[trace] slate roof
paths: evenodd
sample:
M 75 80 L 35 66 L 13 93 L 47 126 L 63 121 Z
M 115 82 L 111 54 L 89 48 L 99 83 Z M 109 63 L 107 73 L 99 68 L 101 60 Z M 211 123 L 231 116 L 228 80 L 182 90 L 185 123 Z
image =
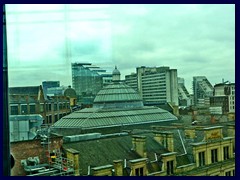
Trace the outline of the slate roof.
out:
M 87 174 L 87 170 L 89 165 L 92 167 L 100 166 L 108 164 L 113 164 L 113 160 L 117 160 L 122 159 L 131 160 L 141 158 L 136 152 L 132 150 L 132 137 L 128 135 L 127 136 L 123 136 L 107 138 L 79 142 L 63 144 L 64 149 L 67 148 L 72 148 L 79 151 L 80 168 L 82 169 L 82 174 Z M 160 154 L 168 152 L 166 149 L 153 139 L 154 133 L 145 133 L 140 135 L 146 136 L 146 140 L 147 156 L 150 160 L 155 160 L 155 156 L 154 153 Z
M 82 171 L 85 175 L 87 172 L 88 165 L 91 165 L 91 167 L 100 166 L 108 164 L 113 164 L 113 160 L 125 159 L 129 160 L 141 158 L 137 153 L 132 150 L 132 139 L 131 135 L 137 135 L 146 136 L 147 157 L 151 163 L 150 165 L 148 162 L 147 166 L 150 173 L 162 170 L 161 167 L 160 161 L 155 161 L 155 152 L 158 157 L 163 153 L 169 152 L 162 145 L 155 141 L 154 137 L 156 132 L 151 130 L 145 130 L 135 129 L 129 132 L 130 134 L 122 136 L 106 136 L 109 138 L 103 138 L 92 140 L 63 144 L 63 148 L 72 148 L 78 150 L 80 154 L 80 167 L 82 167 Z M 174 140 L 174 152 L 177 152 L 176 157 L 177 163 L 177 167 L 193 163 L 193 155 L 192 148 L 191 144 L 195 142 L 203 142 L 204 132 L 201 128 L 196 128 L 196 138 L 192 139 L 186 137 L 184 132 L 184 128 L 179 129 L 169 128 L 166 127 L 167 132 L 172 132 Z M 128 173 L 127 168 L 123 172 Z M 227 126 L 223 126 L 224 129 Z
M 9 95 L 9 102 L 10 104 L 19 103 L 26 103 L 26 97 L 21 97 L 21 95 L 17 95 L 16 94 L 12 95 Z M 30 103 L 34 103 L 38 102 L 37 97 L 36 95 L 32 95 L 28 96 L 28 102 Z
M 40 87 L 40 86 L 30 86 L 26 87 L 10 87 L 9 90 L 9 94 L 15 94 L 30 95 L 38 95 L 38 94 Z

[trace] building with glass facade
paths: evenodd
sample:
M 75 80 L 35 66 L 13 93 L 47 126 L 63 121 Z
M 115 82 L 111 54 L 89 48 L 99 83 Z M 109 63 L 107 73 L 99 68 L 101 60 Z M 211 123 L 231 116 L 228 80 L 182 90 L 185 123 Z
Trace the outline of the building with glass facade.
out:
M 204 76 L 194 76 L 193 79 L 193 87 L 194 101 L 194 105 L 197 106 L 210 106 L 210 99 L 209 99 L 213 94 L 213 87 L 206 77 Z
M 96 95 L 103 86 L 111 82 L 111 74 L 107 73 L 106 70 L 104 70 L 97 66 L 93 65 L 90 63 L 72 63 L 72 84 L 77 94 L 77 99 L 80 104 L 92 104 L 93 101 Z
M 179 101 L 179 106 L 183 106 L 188 107 L 188 106 L 192 105 L 192 100 L 188 91 L 185 86 L 184 78 L 182 78 L 178 77 L 178 85 Z
M 49 90 L 47 89 L 60 87 L 60 81 L 44 81 L 43 80 L 42 85 L 44 96 L 44 98 L 47 99 L 47 94 L 50 94 Z

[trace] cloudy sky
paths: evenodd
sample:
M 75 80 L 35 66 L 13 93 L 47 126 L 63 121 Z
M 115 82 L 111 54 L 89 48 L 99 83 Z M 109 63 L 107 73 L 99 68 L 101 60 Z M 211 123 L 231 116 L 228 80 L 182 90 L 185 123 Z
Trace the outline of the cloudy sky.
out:
M 107 5 L 103 4 L 95 5 L 76 5 L 59 5 L 55 4 L 37 5 L 17 5 L 11 4 L 6 6 L 7 16 L 8 59 L 9 67 L 9 86 L 40 85 L 43 80 L 60 80 L 61 85 L 71 85 L 71 62 L 91 62 L 111 72 L 116 64 L 122 75 L 123 80 L 125 75 L 136 71 L 136 67 L 141 66 L 168 66 L 173 69 L 178 69 L 178 77 L 183 77 L 188 90 L 191 91 L 192 76 L 206 76 L 213 85 L 222 81 L 222 78 L 231 82 L 235 82 L 235 5 L 231 4 L 188 4 L 161 4 Z

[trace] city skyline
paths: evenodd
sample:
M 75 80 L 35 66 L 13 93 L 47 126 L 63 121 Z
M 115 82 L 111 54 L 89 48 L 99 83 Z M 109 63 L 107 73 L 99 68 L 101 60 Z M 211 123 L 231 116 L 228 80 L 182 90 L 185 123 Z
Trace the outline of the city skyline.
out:
M 46 80 L 59 80 L 63 86 L 72 84 L 71 75 L 71 63 L 76 62 L 87 62 L 95 64 L 111 72 L 116 64 L 122 75 L 120 79 L 124 79 L 126 75 L 136 71 L 136 67 L 141 66 L 169 66 L 170 68 L 178 70 L 178 77 L 184 78 L 187 89 L 191 92 L 193 76 L 206 76 L 213 85 L 222 82 L 222 78 L 231 82 L 235 82 L 235 5 L 231 4 L 188 4 L 168 5 L 164 4 L 154 5 L 147 4 L 143 5 L 138 4 L 130 5 L 109 5 L 105 4 L 93 5 L 26 5 L 23 4 L 19 5 L 7 5 L 8 60 L 9 66 L 9 85 L 14 86 L 37 85 Z

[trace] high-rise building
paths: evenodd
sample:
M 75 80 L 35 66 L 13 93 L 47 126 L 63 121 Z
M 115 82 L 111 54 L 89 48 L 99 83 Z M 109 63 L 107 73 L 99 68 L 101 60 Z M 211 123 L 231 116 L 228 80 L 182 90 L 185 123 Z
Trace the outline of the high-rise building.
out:
M 194 77 L 193 78 L 193 87 L 194 101 L 194 105 L 197 106 L 210 106 L 210 99 L 209 99 L 213 94 L 213 87 L 206 77 L 204 76 L 196 76 Z
M 179 102 L 179 106 L 190 106 L 191 104 L 191 100 L 190 95 L 188 91 L 185 86 L 184 78 L 182 78 L 178 77 L 178 86 Z
M 148 67 L 142 66 L 136 68 L 136 73 L 132 73 L 131 75 L 126 75 L 125 78 L 126 83 L 134 89 L 139 92 L 139 93 L 143 99 L 145 105 L 156 105 L 170 103 L 177 106 L 179 105 L 178 98 L 178 88 L 177 73 L 177 69 L 171 69 L 168 67 Z
M 97 66 L 93 65 L 90 63 L 72 63 L 72 84 L 77 94 L 77 98 L 79 103 L 84 104 L 92 104 L 94 99 L 96 95 L 103 86 L 106 85 L 111 82 L 111 74 L 106 72 L 106 70 L 104 70 Z
M 214 90 L 213 95 L 214 96 L 210 97 L 210 105 L 212 110 L 216 109 L 217 107 L 220 108 L 223 114 L 230 113 L 235 113 L 235 83 L 229 83 L 228 81 L 226 82 L 225 82 L 214 85 Z

